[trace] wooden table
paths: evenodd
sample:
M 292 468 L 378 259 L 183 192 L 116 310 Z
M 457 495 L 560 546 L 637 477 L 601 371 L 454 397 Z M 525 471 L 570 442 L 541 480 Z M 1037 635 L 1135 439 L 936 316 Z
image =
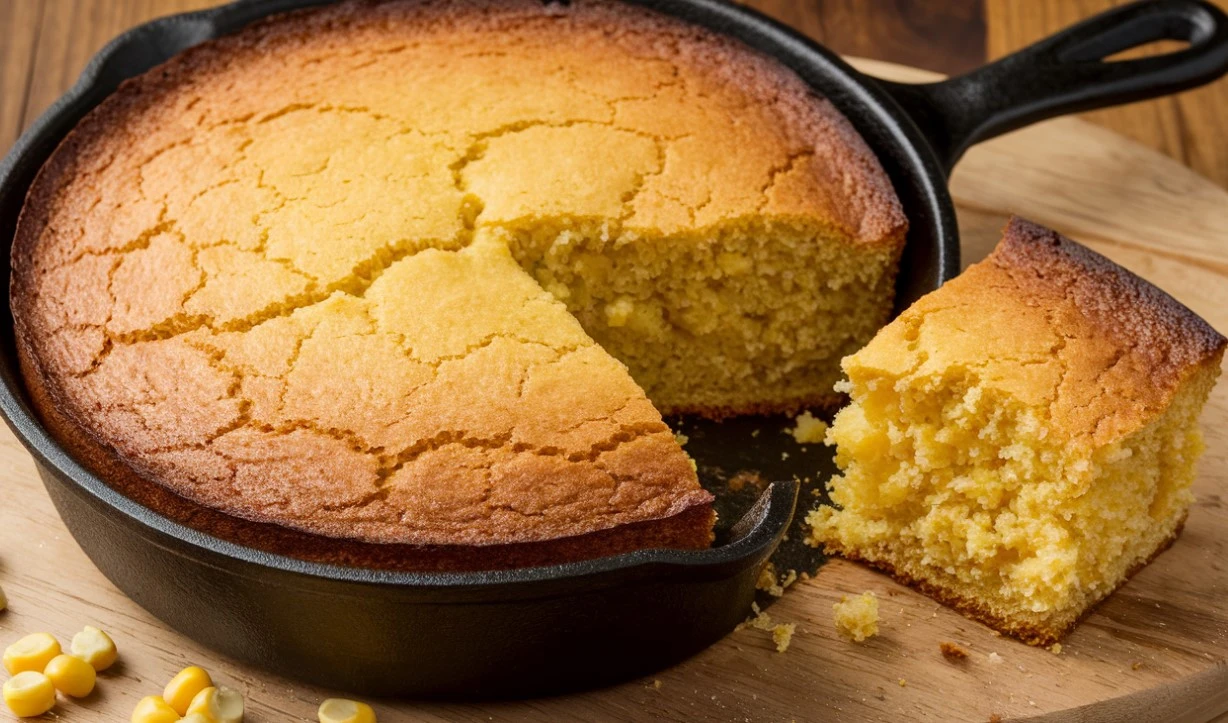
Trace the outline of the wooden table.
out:
M 792 650 L 778 655 L 763 632 L 745 629 L 684 664 L 649 679 L 576 696 L 492 705 L 380 704 L 381 722 L 463 720 L 744 720 L 986 719 L 996 712 L 1006 719 L 1105 720 L 1132 718 L 1206 720 L 1228 709 L 1228 480 L 1228 388 L 1220 388 L 1207 408 L 1209 450 L 1197 488 L 1199 498 L 1184 538 L 1083 625 L 1060 656 L 993 637 L 987 630 L 866 570 L 838 561 L 823 568 L 817 581 L 797 585 L 771 612 L 780 619 L 800 623 Z M 1228 221 L 1228 145 L 1211 122 L 1228 98 L 1227 82 L 1185 96 L 1091 116 L 1099 124 L 1128 126 L 1148 144 L 1198 169 L 1218 171 L 1215 186 L 1177 163 L 1083 122 L 1064 118 L 972 150 L 953 178 L 967 262 L 983 257 L 1009 209 L 1062 229 L 1151 279 L 1221 327 L 1228 328 L 1228 249 L 1219 246 Z M 253 723 L 306 719 L 325 692 L 286 681 L 221 658 L 170 630 L 118 593 L 92 566 L 66 533 L 41 489 L 28 456 L 6 429 L 0 432 L 0 579 L 14 600 L 13 610 L 0 616 L 0 640 L 41 628 L 67 638 L 84 623 L 101 624 L 119 635 L 124 663 L 104 676 L 98 692 L 82 702 L 62 703 L 52 715 L 67 721 L 123 721 L 139 696 L 156 693 L 169 675 L 190 661 L 205 664 L 223 681 L 247 693 Z M 795 3 L 760 0 L 768 10 L 843 49 L 957 72 L 982 61 L 986 48 L 1013 48 L 1072 18 L 1065 13 L 1101 8 L 1108 0 L 1040 1 L 998 2 L 933 4 L 856 0 Z M 209 3 L 198 0 L 0 0 L 0 143 L 6 143 L 71 82 L 94 49 L 125 27 L 153 15 Z M 840 593 L 876 590 L 884 601 L 883 635 L 864 648 L 840 641 L 830 623 L 830 604 Z M 973 652 L 967 664 L 955 670 L 936 653 L 938 639 L 959 641 Z M 916 79 L 916 72 L 876 66 L 871 71 Z M 1006 662 L 993 664 L 989 652 L 1000 652 Z
M 749 0 L 748 3 L 799 29 L 841 53 L 890 61 L 949 74 L 961 73 L 1036 40 L 1078 20 L 1128 0 Z M 149 18 L 218 4 L 218 0 L 0 0 L 0 149 L 4 148 L 71 84 L 87 61 L 104 43 L 122 31 Z M 1228 117 L 1228 81 L 1177 96 L 1089 114 L 1085 117 L 1163 152 L 1224 186 L 1228 186 L 1228 141 L 1222 137 L 1223 118 Z M 1227 8 L 1228 0 L 1213 0 Z

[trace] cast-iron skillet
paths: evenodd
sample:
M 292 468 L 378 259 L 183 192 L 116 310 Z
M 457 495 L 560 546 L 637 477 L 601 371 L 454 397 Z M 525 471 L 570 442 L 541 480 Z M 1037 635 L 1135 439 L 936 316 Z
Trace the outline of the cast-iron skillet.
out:
M 133 599 L 178 630 L 226 654 L 293 677 L 373 695 L 522 696 L 597 685 L 658 669 L 696 652 L 729 632 L 748 612 L 759 567 L 775 548 L 792 516 L 798 485 L 778 482 L 707 552 L 645 551 L 575 564 L 484 573 L 413 574 L 335 567 L 270 555 L 201 534 L 121 497 L 65 453 L 40 424 L 22 389 L 5 293 L 0 408 L 19 439 L 30 449 L 49 494 L 75 538 L 103 572 Z M 1228 20 L 1216 7 L 1194 0 L 1143 2 L 1110 11 L 965 76 L 929 85 L 907 86 L 868 78 L 818 45 L 755 12 L 716 0 L 632 0 L 643 5 L 725 33 L 779 59 L 840 108 L 877 152 L 904 205 L 911 226 L 897 288 L 897 308 L 903 308 L 959 271 L 959 242 L 945 176 L 969 145 L 1045 117 L 1174 92 L 1219 78 L 1228 68 Z M 10 244 L 24 195 L 35 173 L 65 134 L 124 79 L 137 75 L 189 46 L 229 32 L 271 13 L 319 4 L 320 0 L 245 0 L 224 7 L 161 19 L 133 29 L 112 42 L 90 63 L 78 83 L 24 134 L 0 167 L 0 238 Z M 700 428 L 688 448 L 703 471 L 736 465 L 756 466 L 776 479 L 814 475 L 815 468 L 804 454 L 794 466 L 780 462 L 781 434 L 748 435 L 753 422 L 737 421 Z M 1190 47 L 1166 55 L 1109 63 L 1104 57 L 1160 38 L 1188 41 Z

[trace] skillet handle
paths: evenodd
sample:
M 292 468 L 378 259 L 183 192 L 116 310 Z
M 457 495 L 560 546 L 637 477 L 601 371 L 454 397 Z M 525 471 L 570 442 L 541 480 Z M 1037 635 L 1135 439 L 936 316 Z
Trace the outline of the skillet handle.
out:
M 936 83 L 919 85 L 877 81 L 899 102 L 928 138 L 948 174 L 967 148 L 973 144 L 1053 116 L 1141 100 L 1188 89 L 1215 80 L 1228 72 L 1228 17 L 1217 7 L 1201 0 L 1144 0 L 1104 12 L 970 73 Z M 1103 60 L 1116 53 L 1163 39 L 1187 41 L 1190 46 L 1164 55 L 1117 61 Z

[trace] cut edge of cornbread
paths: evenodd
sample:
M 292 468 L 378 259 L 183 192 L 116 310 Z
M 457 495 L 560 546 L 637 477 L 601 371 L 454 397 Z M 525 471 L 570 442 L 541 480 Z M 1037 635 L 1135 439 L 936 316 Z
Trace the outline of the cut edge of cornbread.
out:
M 531 219 L 514 228 L 497 228 L 524 269 L 567 307 L 597 344 L 629 367 L 631 375 L 663 414 L 694 414 L 717 419 L 739 414 L 796 412 L 806 407 L 831 408 L 844 398 L 832 389 L 839 378 L 838 360 L 856 349 L 887 321 L 893 302 L 896 270 L 903 243 L 903 226 L 872 242 L 850 237 L 847 231 L 798 219 L 765 217 L 737 219 L 687 233 L 661 233 L 646 229 L 619 229 L 602 220 Z
M 860 342 L 886 317 L 906 220 L 886 174 L 851 124 L 783 66 L 727 38 L 617 2 L 458 2 L 347 2 L 273 18 L 192 48 L 118 89 L 75 127 L 39 173 L 17 223 L 11 294 L 21 365 L 36 408 L 60 441 L 121 492 L 198 529 L 311 559 L 401 564 L 418 552 L 397 547 L 409 541 L 441 559 L 480 545 L 518 564 L 653 544 L 699 547 L 710 543 L 712 512 L 680 450 L 639 388 L 601 410 L 587 405 L 630 377 L 583 338 L 560 343 L 501 326 L 424 359 L 425 338 L 403 333 L 430 313 L 378 319 L 384 289 L 417 289 L 425 307 L 458 295 L 392 281 L 432 259 L 464 257 L 492 232 L 531 236 L 505 274 L 519 280 L 537 248 L 580 235 L 633 263 L 650 254 L 684 301 L 705 296 L 727 306 L 726 319 L 777 315 L 739 334 L 763 340 L 798 320 L 766 302 L 801 283 L 835 298 L 862 297 Z M 522 535 L 502 545 L 472 521 L 458 537 L 411 539 L 402 515 L 439 503 L 420 518 L 434 525 L 448 511 L 480 505 L 483 491 L 455 483 L 466 461 L 481 473 L 495 454 L 522 459 L 489 487 L 517 498 L 492 502 L 488 516 L 536 518 L 538 502 L 572 489 L 604 526 L 618 523 L 606 509 L 657 518 L 565 537 L 550 551 Z M 684 408 L 662 397 L 658 408 L 716 415 L 834 403 L 835 360 L 845 351 L 805 326 L 831 367 L 800 393 L 810 359 L 774 373 L 773 394 L 757 399 L 739 382 L 733 398 L 699 398 Z M 596 296 L 589 333 L 621 329 L 664 295 L 632 289 Z M 806 282 L 830 241 L 836 254 L 866 249 L 874 263 L 842 265 L 875 291 L 875 298 Z M 648 371 L 693 363 L 721 370 L 720 342 L 625 361 Z M 654 510 L 628 492 L 665 484 L 671 474 L 693 504 Z M 540 404 L 512 408 L 478 383 L 506 378 L 496 392 L 532 390 Z M 340 302 L 355 313 L 323 320 L 352 324 L 317 336 L 317 318 Z M 460 311 L 515 309 L 518 298 L 459 303 Z M 704 253 L 704 285 L 689 284 L 685 265 Z M 757 249 L 759 257 L 721 256 L 717 242 Z M 480 407 L 493 409 L 481 423 L 446 423 Z M 456 309 L 439 328 L 476 330 Z M 806 356 L 788 348 L 749 361 Z M 750 283 L 772 270 L 781 289 Z M 445 384 L 435 382 L 444 363 L 457 369 Z M 550 48 L 549 53 L 502 53 L 508 48 Z
M 808 515 L 813 545 L 872 566 L 975 619 L 1037 646 L 1055 643 L 1100 602 L 1173 543 L 1182 529 L 1190 503 L 1195 461 L 1203 446 L 1196 419 L 1219 373 L 1225 340 L 1190 311 L 1158 290 L 1088 250 L 1035 225 L 1013 219 L 993 256 L 923 299 L 844 363 L 853 403 L 838 414 L 831 430 L 843 474 L 831 480 L 832 500 L 843 508 L 821 507 Z

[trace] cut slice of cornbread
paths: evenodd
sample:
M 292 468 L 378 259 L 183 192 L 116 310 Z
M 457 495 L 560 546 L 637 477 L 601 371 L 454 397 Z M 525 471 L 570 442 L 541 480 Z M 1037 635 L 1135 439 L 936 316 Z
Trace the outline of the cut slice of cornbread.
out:
M 830 481 L 831 498 L 840 508 L 823 507 L 809 514 L 813 544 L 875 566 L 975 618 L 1033 644 L 1050 644 L 1071 628 L 1081 616 L 1176 539 L 1190 504 L 1195 460 L 1203 446 L 1195 420 L 1218 375 L 1226 340 L 1176 300 L 1088 249 L 1029 222 L 1013 218 L 993 255 L 919 301 L 843 363 L 853 404 L 838 413 L 831 432 L 843 474 Z

